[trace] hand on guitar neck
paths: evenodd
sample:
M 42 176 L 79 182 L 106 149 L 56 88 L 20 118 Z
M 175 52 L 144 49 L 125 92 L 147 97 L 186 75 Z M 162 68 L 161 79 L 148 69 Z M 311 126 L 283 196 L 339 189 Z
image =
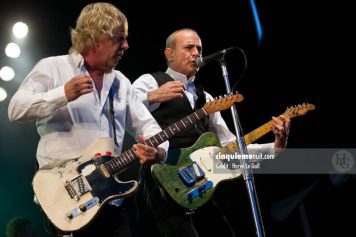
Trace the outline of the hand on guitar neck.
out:
M 176 203 L 188 209 L 195 209 L 205 204 L 212 196 L 217 185 L 222 181 L 236 178 L 241 176 L 241 170 L 228 170 L 224 173 L 219 173 L 213 172 L 216 159 L 214 157 L 217 152 L 224 154 L 237 152 L 237 147 L 236 143 L 232 143 L 222 148 L 218 137 L 213 133 L 205 133 L 200 137 L 193 146 L 186 148 L 181 148 L 178 160 L 176 165 L 170 165 L 166 164 L 162 165 L 157 164 L 153 166 L 152 175 L 157 181 L 167 192 Z M 280 133 L 285 133 L 284 137 L 289 135 L 290 119 L 294 117 L 304 115 L 310 110 L 314 110 L 315 106 L 311 104 L 304 104 L 297 106 L 288 108 L 284 113 L 247 134 L 243 137 L 247 146 L 252 143 L 272 130 L 278 138 L 283 137 Z M 194 171 L 198 170 L 199 175 Z M 194 180 L 195 175 L 198 179 Z

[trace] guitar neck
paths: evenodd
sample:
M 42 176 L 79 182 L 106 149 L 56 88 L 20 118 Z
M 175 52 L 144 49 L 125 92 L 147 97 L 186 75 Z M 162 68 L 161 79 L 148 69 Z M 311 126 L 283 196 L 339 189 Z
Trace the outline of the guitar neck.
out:
M 248 145 L 252 143 L 272 130 L 273 126 L 273 120 L 270 120 L 270 121 L 254 130 L 247 134 L 243 137 L 246 145 Z M 299 116 L 306 114 L 307 111 L 315 109 L 315 105 L 307 103 L 308 104 L 302 103 L 304 104 L 288 108 L 285 112 L 277 117 L 278 119 L 282 120 L 281 115 L 286 114 L 290 119 L 294 117 Z M 232 149 L 236 150 L 237 146 L 236 142 L 229 144 L 225 147 L 228 149 Z
M 193 126 L 196 122 L 208 115 L 204 108 L 198 110 L 187 116 L 175 123 L 169 126 L 157 134 L 146 140 L 144 142 L 145 145 L 153 147 L 156 147 L 169 139 L 176 134 L 188 128 Z M 105 163 L 105 167 L 111 174 L 115 173 L 126 166 L 137 158 L 133 148 L 131 148 L 120 155 L 116 157 Z
M 273 126 L 273 120 L 270 120 L 270 121 L 261 126 L 247 134 L 243 137 L 245 141 L 245 144 L 248 145 L 252 143 L 272 130 Z M 281 115 L 277 117 L 280 119 L 281 119 Z

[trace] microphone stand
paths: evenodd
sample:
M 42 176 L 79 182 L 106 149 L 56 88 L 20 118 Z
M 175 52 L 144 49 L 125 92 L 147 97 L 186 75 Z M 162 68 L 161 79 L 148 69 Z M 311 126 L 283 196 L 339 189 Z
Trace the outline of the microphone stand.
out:
M 262 237 L 260 236 L 265 236 L 261 214 L 258 204 L 256 200 L 257 196 L 255 193 L 255 188 L 253 182 L 253 176 L 251 168 L 247 163 L 246 159 L 240 159 L 240 165 L 242 165 L 242 169 L 243 177 L 245 181 L 249 196 L 253 217 L 255 224 L 257 236 Z M 235 105 L 231 105 L 231 111 L 234 125 L 236 134 L 236 141 L 241 155 L 248 155 L 247 147 L 244 141 L 241 127 L 237 112 Z M 229 95 L 231 92 L 231 90 L 229 82 L 228 73 L 226 66 L 226 62 L 223 54 L 219 60 L 227 92 Z

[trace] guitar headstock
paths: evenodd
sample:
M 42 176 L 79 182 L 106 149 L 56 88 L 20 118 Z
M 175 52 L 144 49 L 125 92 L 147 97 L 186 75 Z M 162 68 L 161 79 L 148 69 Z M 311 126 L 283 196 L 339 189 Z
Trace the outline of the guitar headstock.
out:
M 211 114 L 218 111 L 225 110 L 231 107 L 234 103 L 239 102 L 241 102 L 243 99 L 243 95 L 236 92 L 235 94 L 232 94 L 228 96 L 226 95 L 223 97 L 210 102 L 205 103 L 203 107 L 205 111 L 209 114 Z
M 305 115 L 308 111 L 316 109 L 314 108 L 316 107 L 312 104 L 306 103 L 302 103 L 304 104 L 289 107 L 286 109 L 285 114 L 286 114 L 291 118 L 298 116 L 300 116 Z

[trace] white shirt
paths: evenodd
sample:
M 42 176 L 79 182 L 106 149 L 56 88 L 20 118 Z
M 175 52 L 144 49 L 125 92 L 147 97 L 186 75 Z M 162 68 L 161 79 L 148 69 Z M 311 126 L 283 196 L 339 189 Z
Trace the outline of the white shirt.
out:
M 96 139 L 102 137 L 113 137 L 113 128 L 109 112 L 109 92 L 112 84 L 115 88 L 114 100 L 114 109 L 116 133 L 118 145 L 116 152 L 121 153 L 122 146 L 125 130 L 135 137 L 141 133 L 146 139 L 162 131 L 150 113 L 133 91 L 130 81 L 119 71 L 114 70 L 104 75 L 103 85 L 100 97 L 95 87 L 92 93 L 86 94 L 73 101 L 68 102 L 64 91 L 64 84 L 72 78 L 81 74 L 89 74 L 84 65 L 84 58 L 79 54 L 65 55 L 45 58 L 39 61 L 25 79 L 10 101 L 8 112 L 10 121 L 23 121 L 36 120 L 36 125 L 40 138 L 37 150 L 37 157 L 40 167 L 57 160 L 76 158 L 80 157 L 92 143 Z M 169 144 L 167 140 L 159 146 L 167 151 Z
M 152 112 L 156 110 L 160 105 L 160 103 L 149 104 L 147 98 L 147 94 L 152 91 L 159 87 L 157 82 L 154 77 L 150 74 L 144 74 L 134 81 L 132 85 L 134 90 L 148 109 Z M 215 112 L 209 116 L 209 130 L 215 133 L 219 138 L 222 145 L 223 146 L 236 141 L 235 134 L 231 133 L 222 117 L 220 112 Z M 247 147 L 249 152 L 256 153 L 260 153 L 274 154 L 274 143 L 267 143 L 265 144 L 251 144 Z M 185 75 L 175 71 L 170 68 L 167 68 L 166 73 L 175 80 L 182 81 L 186 87 L 187 83 L 195 81 L 195 75 L 188 79 Z M 193 109 L 195 104 L 194 98 L 194 94 L 187 90 L 183 90 L 188 99 L 190 103 Z M 213 97 L 209 93 L 205 92 L 207 102 L 208 101 L 212 101 Z

